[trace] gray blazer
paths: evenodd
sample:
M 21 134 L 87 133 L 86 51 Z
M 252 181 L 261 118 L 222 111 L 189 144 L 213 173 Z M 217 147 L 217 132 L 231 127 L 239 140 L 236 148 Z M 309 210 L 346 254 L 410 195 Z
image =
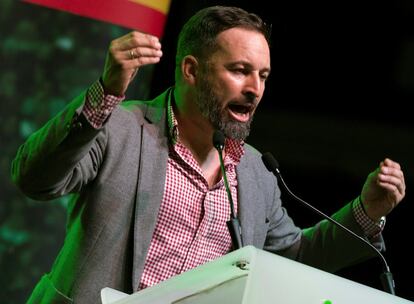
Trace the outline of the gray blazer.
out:
M 34 134 L 20 147 L 12 166 L 13 180 L 27 196 L 39 200 L 46 200 L 73 193 L 68 209 L 67 233 L 63 247 L 55 261 L 51 272 L 43 276 L 33 292 L 28 303 L 100 303 L 100 291 L 104 286 L 131 293 L 137 289 L 155 225 L 164 189 L 168 151 L 166 112 L 166 102 L 172 88 L 150 102 L 133 101 L 124 103 L 116 108 L 101 129 L 97 130 L 91 127 L 81 114 L 85 93 L 76 98 L 60 113 Z M 237 168 L 239 213 L 244 244 L 249 245 L 289 257 L 328 271 L 334 271 L 341 267 L 355 263 L 371 255 L 370 251 L 326 221 L 322 221 L 315 226 L 303 231 L 296 226 L 281 205 L 280 192 L 275 177 L 265 169 L 258 151 L 246 144 L 245 153 Z M 335 218 L 359 234 L 363 233 L 352 216 L 350 203 L 335 214 Z

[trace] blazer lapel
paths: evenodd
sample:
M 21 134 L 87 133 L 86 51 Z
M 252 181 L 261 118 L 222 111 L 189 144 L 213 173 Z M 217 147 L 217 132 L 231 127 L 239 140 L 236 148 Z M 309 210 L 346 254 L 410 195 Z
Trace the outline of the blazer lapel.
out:
M 248 155 L 244 155 L 241 161 L 237 167 L 238 191 L 238 215 L 240 222 L 242 233 L 243 246 L 254 245 L 254 236 L 256 224 L 260 218 L 263 218 L 263 211 L 256 202 L 257 198 L 261 195 L 257 195 L 259 190 L 257 186 L 257 180 L 254 174 L 252 174 L 253 170 L 250 170 L 247 165 L 248 162 L 242 160 Z
M 141 126 L 141 140 L 140 159 L 136 200 L 134 231 L 133 275 L 133 292 L 137 291 L 145 261 L 157 220 L 158 212 L 163 198 L 168 158 L 168 139 L 166 135 L 166 101 L 169 95 L 168 91 L 158 97 L 148 105 L 145 115 L 145 121 Z

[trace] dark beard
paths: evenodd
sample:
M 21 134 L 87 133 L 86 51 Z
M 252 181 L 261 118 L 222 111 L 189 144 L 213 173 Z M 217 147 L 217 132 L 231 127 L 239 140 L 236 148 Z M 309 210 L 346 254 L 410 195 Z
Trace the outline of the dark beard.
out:
M 200 79 L 200 83 L 198 89 L 196 97 L 196 102 L 202 115 L 207 118 L 212 125 L 214 129 L 222 131 L 224 133 L 225 137 L 236 140 L 243 141 L 247 138 L 250 132 L 250 126 L 253 119 L 253 115 L 252 114 L 247 122 L 242 122 L 234 121 L 230 119 L 225 115 L 224 110 L 221 109 L 219 101 L 217 97 L 214 93 L 212 87 L 207 79 L 203 78 L 205 79 Z

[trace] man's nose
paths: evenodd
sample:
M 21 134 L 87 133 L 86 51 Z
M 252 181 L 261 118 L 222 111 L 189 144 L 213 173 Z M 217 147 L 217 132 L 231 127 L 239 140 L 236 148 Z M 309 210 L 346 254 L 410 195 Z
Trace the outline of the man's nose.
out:
M 264 83 L 258 73 L 251 73 L 247 78 L 245 89 L 246 96 L 247 95 L 252 95 L 256 98 L 259 98 L 263 90 L 263 83 Z

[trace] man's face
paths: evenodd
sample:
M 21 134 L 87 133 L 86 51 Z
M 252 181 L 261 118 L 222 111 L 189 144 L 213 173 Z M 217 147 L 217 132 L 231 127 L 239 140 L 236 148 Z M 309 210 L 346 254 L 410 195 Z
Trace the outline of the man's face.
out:
M 266 39 L 259 32 L 238 28 L 233 28 L 220 33 L 217 38 L 219 49 L 210 56 L 208 64 L 199 73 L 197 77 L 197 103 L 200 111 L 204 117 L 208 119 L 213 128 L 223 131 L 226 137 L 238 140 L 244 140 L 249 135 L 251 122 L 256 108 L 263 95 L 266 80 L 270 72 L 270 52 Z

